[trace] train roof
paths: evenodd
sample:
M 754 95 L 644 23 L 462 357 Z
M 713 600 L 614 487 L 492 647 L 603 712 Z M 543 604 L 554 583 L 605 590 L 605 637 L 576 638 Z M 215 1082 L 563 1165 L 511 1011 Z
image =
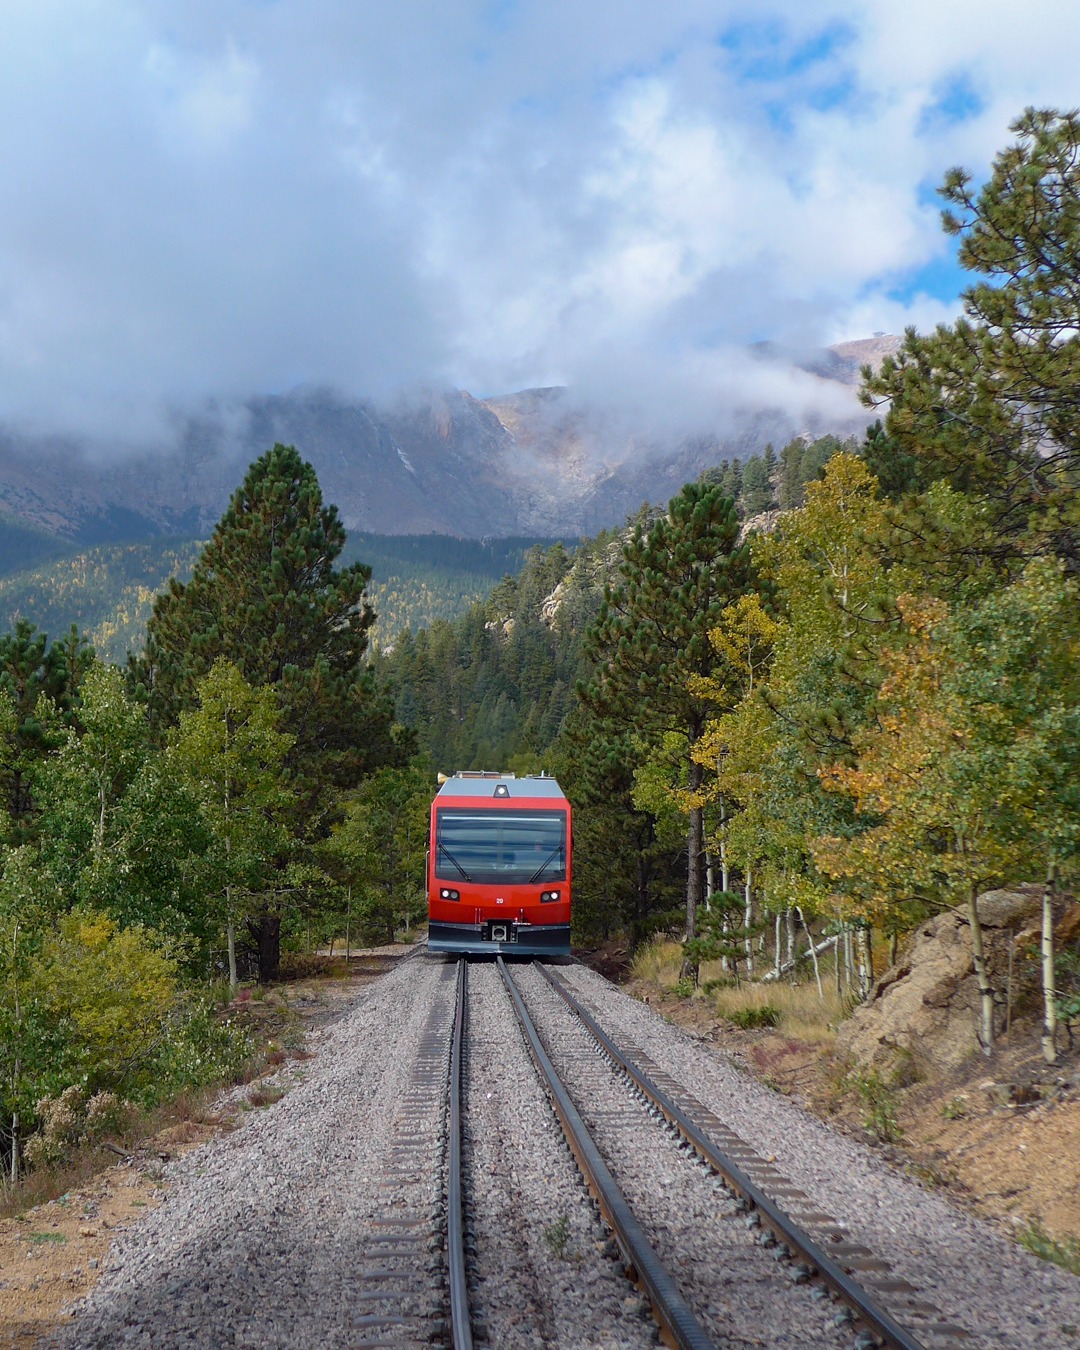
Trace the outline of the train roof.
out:
M 466 771 L 444 778 L 436 797 L 477 798 L 505 797 L 530 799 L 547 798 L 565 800 L 565 795 L 556 780 L 548 775 L 531 775 L 519 778 L 514 775 L 484 771 Z

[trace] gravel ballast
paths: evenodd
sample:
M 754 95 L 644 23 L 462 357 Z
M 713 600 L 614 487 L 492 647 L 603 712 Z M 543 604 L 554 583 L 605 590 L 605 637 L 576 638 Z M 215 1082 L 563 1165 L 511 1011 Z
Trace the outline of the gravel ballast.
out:
M 515 969 L 513 974 L 546 1047 L 633 1212 L 694 1313 L 718 1345 L 766 1345 L 776 1347 L 823 1347 L 851 1350 L 851 1331 L 832 1324 L 836 1309 L 830 1302 L 816 1303 L 807 1287 L 794 1285 L 787 1267 L 757 1241 L 732 1198 L 690 1152 L 682 1149 L 671 1131 L 647 1114 L 622 1075 L 598 1052 L 585 1028 L 533 969 Z
M 638 1046 L 810 1198 L 818 1208 L 840 1220 L 852 1237 L 892 1264 L 894 1276 L 909 1281 L 952 1322 L 969 1332 L 962 1343 L 974 1350 L 1046 1350 L 1080 1344 L 1080 1280 L 1006 1240 L 988 1223 L 956 1208 L 945 1196 L 929 1192 L 888 1166 L 872 1149 L 838 1133 L 789 1100 L 759 1084 L 716 1047 L 701 1042 L 583 966 L 571 966 L 557 972 L 597 1016 L 604 1028 L 629 1051 Z
M 454 986 L 442 964 L 419 957 L 406 960 L 381 981 L 361 991 L 354 1009 L 320 1035 L 317 1058 L 306 1065 L 306 1075 L 279 1102 L 254 1114 L 241 1129 L 189 1154 L 166 1170 L 172 1191 L 164 1204 L 115 1244 L 104 1277 L 53 1343 L 62 1347 L 345 1347 L 384 1337 L 387 1327 L 404 1340 L 413 1326 L 426 1342 L 431 1318 L 442 1304 L 441 1281 L 431 1249 L 442 1206 L 438 1084 L 419 1133 L 426 1142 L 427 1166 L 407 1148 L 402 1133 L 427 1093 L 411 1074 L 433 1015 L 448 1036 Z M 406 1223 L 397 1239 L 388 1224 L 395 1206 Z M 401 1160 L 408 1161 L 405 1177 L 393 1179 Z
M 168 1199 L 117 1240 L 102 1280 L 50 1344 L 63 1350 L 91 1347 L 305 1347 L 445 1344 L 445 1256 L 442 1248 L 445 1060 L 453 1006 L 454 964 L 418 952 L 357 993 L 350 1011 L 315 1037 L 316 1058 L 282 1072 L 283 1099 L 246 1115 L 242 1127 L 168 1165 Z M 970 1335 L 962 1342 L 976 1350 L 1048 1350 L 1080 1344 L 1080 1281 L 1013 1245 L 984 1223 L 899 1175 L 869 1148 L 839 1134 L 741 1071 L 719 1048 L 694 1039 L 583 966 L 558 971 L 626 1050 L 641 1049 L 786 1177 Z M 472 964 L 467 1085 L 466 1188 L 477 1345 L 592 1350 L 637 1350 L 654 1343 L 654 1332 L 596 1216 L 535 1073 L 494 966 Z M 828 1323 L 835 1304 L 815 1305 L 760 1248 L 707 1172 L 662 1135 L 535 970 L 519 966 L 512 971 L 572 1083 L 572 1091 L 674 1273 L 718 1340 L 729 1344 L 852 1346 L 852 1336 Z
M 573 1350 L 645 1350 L 655 1344 L 652 1324 L 641 1317 L 641 1302 L 620 1267 L 563 1136 L 520 1033 L 510 1000 L 494 965 L 474 962 L 470 968 L 466 1161 L 466 1191 L 470 1202 L 469 1233 L 475 1244 L 474 1335 L 499 1350 L 541 1346 Z

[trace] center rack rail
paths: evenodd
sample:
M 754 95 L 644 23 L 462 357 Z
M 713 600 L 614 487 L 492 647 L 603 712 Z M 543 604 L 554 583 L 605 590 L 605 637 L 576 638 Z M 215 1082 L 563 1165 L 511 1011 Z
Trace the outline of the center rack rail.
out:
M 497 968 L 510 995 L 533 1058 L 544 1081 L 572 1151 L 591 1191 L 625 1258 L 631 1280 L 647 1295 L 663 1336 L 679 1350 L 715 1350 L 715 1342 L 695 1316 L 628 1205 L 545 1050 L 535 1026 L 501 956 L 496 958 Z

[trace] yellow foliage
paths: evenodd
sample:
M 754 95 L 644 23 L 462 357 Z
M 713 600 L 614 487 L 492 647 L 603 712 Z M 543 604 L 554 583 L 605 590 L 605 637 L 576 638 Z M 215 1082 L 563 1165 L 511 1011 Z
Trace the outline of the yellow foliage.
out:
M 176 963 L 161 950 L 153 934 L 142 927 L 121 928 L 110 915 L 85 908 L 64 916 L 41 953 L 32 978 L 38 1001 L 71 1028 L 71 1041 L 88 1081 L 98 1084 L 120 1083 L 146 1060 L 159 1041 L 165 1021 L 177 1003 L 180 990 Z

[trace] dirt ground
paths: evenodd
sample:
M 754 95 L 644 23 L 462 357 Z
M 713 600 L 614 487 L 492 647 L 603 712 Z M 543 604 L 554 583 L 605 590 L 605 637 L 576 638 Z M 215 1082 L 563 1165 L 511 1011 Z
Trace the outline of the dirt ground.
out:
M 59 1198 L 13 1218 L 0 1220 L 0 1350 L 31 1350 L 38 1340 L 64 1322 L 67 1308 L 94 1285 L 104 1267 L 109 1249 L 117 1235 L 162 1201 L 167 1192 L 162 1166 L 220 1133 L 241 1127 L 247 1114 L 277 1097 L 266 1086 L 266 1078 L 284 1062 L 274 1055 L 265 1072 L 241 1088 L 231 1090 L 205 1111 L 170 1125 L 123 1158 Z M 372 981 L 410 948 L 399 947 L 354 954 L 348 978 L 307 980 L 288 987 L 283 1000 L 244 997 L 232 1011 L 242 1010 L 254 1025 L 279 1018 L 284 1004 L 296 1047 L 287 1058 L 300 1059 L 311 1057 L 301 1046 L 306 1035 L 332 1021 L 348 1007 L 359 985 Z
M 817 1045 L 808 1045 L 774 1030 L 743 1031 L 711 1016 L 701 1002 L 677 998 L 632 980 L 624 986 L 630 994 L 644 998 L 663 1016 L 730 1053 L 748 1071 L 774 1089 L 796 1099 L 820 1117 L 882 1149 L 889 1160 L 924 1185 L 945 1188 L 952 1197 L 1015 1234 L 1036 1224 L 1049 1235 L 1066 1243 L 1080 1236 L 1080 1045 L 1051 1067 L 1042 1060 L 1036 1025 L 1014 1025 L 1009 1041 L 1000 1045 L 990 1059 L 977 1056 L 958 1069 L 936 1074 L 931 1066 L 913 1084 L 890 1087 L 889 1102 L 895 1114 L 899 1137 L 883 1144 L 867 1127 L 868 1109 L 833 1054 Z

